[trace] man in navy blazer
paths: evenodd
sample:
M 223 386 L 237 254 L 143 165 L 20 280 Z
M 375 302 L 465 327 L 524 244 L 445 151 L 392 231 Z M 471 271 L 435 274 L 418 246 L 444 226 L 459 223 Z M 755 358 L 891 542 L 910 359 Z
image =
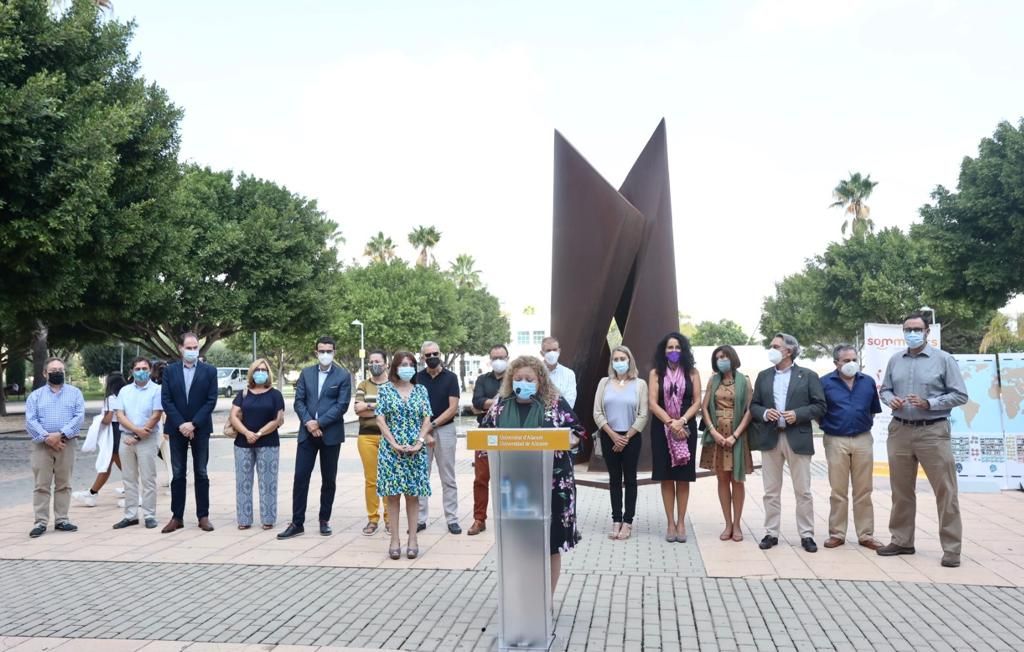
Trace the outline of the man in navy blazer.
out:
M 293 491 L 293 517 L 286 529 L 277 535 L 277 539 L 286 539 L 303 534 L 310 479 L 318 453 L 320 458 L 321 488 L 319 518 L 320 534 L 327 537 L 332 533 L 329 523 L 336 490 L 336 476 L 341 444 L 344 440 L 344 416 L 348 409 L 351 395 L 351 378 L 348 371 L 334 364 L 335 342 L 330 336 L 323 336 L 316 341 L 317 364 L 303 369 L 296 387 L 294 409 L 300 421 Z
M 213 431 L 212 414 L 217 402 L 217 375 L 216 368 L 199 360 L 199 345 L 197 336 L 187 331 L 179 340 L 181 360 L 168 365 L 163 372 L 161 383 L 161 397 L 166 420 L 165 431 L 169 436 L 172 472 L 171 491 L 171 505 L 172 517 L 161 532 L 170 533 L 183 527 L 183 517 L 186 499 L 188 448 L 192 449 L 196 507 L 199 527 L 206 532 L 214 529 L 209 519 L 209 478 L 207 472 L 210 437 Z

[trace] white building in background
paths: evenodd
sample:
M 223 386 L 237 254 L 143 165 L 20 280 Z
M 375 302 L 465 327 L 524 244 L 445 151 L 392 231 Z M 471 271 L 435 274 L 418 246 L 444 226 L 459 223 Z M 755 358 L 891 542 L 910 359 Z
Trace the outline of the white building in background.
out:
M 550 313 L 547 307 L 533 306 L 524 306 L 514 307 L 502 306 L 503 313 L 509 320 L 511 341 L 503 343 L 508 347 L 510 359 L 525 355 L 540 356 L 541 344 L 544 338 L 548 336 L 550 325 Z M 472 387 L 479 375 L 490 371 L 489 357 L 485 355 L 479 356 L 471 356 L 467 355 L 465 359 L 465 368 L 466 372 L 463 387 L 468 390 Z M 453 370 L 458 374 L 457 362 Z

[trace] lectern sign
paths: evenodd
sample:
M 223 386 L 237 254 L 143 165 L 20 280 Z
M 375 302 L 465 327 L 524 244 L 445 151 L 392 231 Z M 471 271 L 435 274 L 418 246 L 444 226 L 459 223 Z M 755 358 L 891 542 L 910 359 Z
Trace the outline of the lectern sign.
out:
M 467 431 L 467 448 L 473 450 L 525 451 L 564 450 L 570 450 L 570 430 L 566 428 L 532 429 L 472 429 Z

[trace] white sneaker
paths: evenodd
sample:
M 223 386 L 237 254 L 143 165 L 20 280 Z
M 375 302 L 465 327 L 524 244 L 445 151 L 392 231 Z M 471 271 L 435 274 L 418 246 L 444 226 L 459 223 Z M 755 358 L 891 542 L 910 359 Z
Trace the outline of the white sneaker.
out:
M 124 495 L 125 491 L 123 487 L 118 487 L 116 488 L 115 489 L 115 493 L 119 495 Z
M 96 503 L 95 496 L 88 491 L 74 491 L 72 497 L 81 503 L 86 507 L 95 507 Z
M 124 508 L 125 506 L 125 499 L 122 498 L 117 501 L 117 504 L 119 508 Z

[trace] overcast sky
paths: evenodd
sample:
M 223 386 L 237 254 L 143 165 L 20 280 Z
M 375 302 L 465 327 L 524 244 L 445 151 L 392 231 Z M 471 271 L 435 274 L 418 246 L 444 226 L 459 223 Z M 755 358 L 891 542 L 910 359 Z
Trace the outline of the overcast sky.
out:
M 114 15 L 139 22 L 134 44 L 147 77 L 159 83 L 184 110 L 182 156 L 189 161 L 264 176 L 313 199 L 340 225 L 348 242 L 342 258 L 359 257 L 368 238 L 381 229 L 399 243 L 403 258 L 414 257 L 406 235 L 416 225 L 436 225 L 443 235 L 436 257 L 445 264 L 461 252 L 473 254 L 487 286 L 513 311 L 528 303 L 547 308 L 550 286 L 553 129 L 559 129 L 616 188 L 662 116 L 667 120 L 680 309 L 696 320 L 730 318 L 755 331 L 762 301 L 779 281 L 840 236 L 841 211 L 828 209 L 831 189 L 852 170 L 871 175 L 879 184 L 869 203 L 877 226 L 909 226 L 936 183 L 954 188 L 961 160 L 1004 119 L 1016 123 L 1023 114 L 1024 3 L 908 0 L 752 0 L 745 2 L 361 2 L 220 0 L 216 2 L 120 0 Z M 741 259 L 740 266 L 723 256 L 730 250 Z

